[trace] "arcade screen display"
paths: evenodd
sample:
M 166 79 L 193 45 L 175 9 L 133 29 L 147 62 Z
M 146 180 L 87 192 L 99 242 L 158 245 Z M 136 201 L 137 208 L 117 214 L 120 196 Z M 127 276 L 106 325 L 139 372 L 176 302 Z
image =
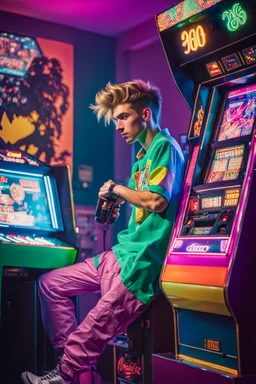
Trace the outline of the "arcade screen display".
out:
M 227 100 L 222 119 L 217 140 L 221 141 L 243 136 L 250 135 L 252 131 L 255 119 L 256 113 L 256 84 L 254 85 L 248 86 L 228 93 Z
M 207 178 L 206 183 L 210 183 L 222 181 L 226 181 L 235 180 L 239 177 L 240 171 L 242 164 L 244 153 L 245 148 L 244 145 L 236 145 L 236 146 L 221 148 L 215 150 L 214 156 Z
M 47 177 L 33 176 L 27 175 L 26 173 L 22 174 L 0 171 L 0 226 L 5 227 L 12 227 L 39 230 L 45 230 L 49 231 L 56 230 L 57 224 L 56 226 L 57 221 L 52 199 L 52 194 L 50 182 Z

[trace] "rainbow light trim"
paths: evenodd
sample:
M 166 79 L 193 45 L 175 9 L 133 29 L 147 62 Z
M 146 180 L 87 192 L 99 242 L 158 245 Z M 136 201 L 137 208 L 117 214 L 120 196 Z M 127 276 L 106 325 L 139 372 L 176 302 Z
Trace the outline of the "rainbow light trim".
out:
M 159 15 L 157 17 L 157 24 L 160 32 L 161 32 L 177 24 L 215 5 L 224 0 L 185 0 L 180 3 Z

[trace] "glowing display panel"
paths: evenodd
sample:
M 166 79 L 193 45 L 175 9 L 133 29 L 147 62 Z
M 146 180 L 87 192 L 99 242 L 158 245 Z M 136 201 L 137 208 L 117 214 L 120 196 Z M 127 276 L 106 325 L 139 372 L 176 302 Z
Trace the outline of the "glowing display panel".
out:
M 11 227 L 50 231 L 57 229 L 57 221 L 53 205 L 53 204 L 50 182 L 46 183 L 47 177 L 32 176 L 25 174 L 13 174 L 9 172 L 0 171 L 0 226 L 7 227 Z
M 206 235 L 210 233 L 212 228 L 212 226 L 210 227 L 200 227 L 192 228 L 191 233 L 190 231 L 190 235 Z
M 244 50 L 243 49 L 243 54 L 247 64 L 252 64 L 256 62 L 256 46 L 254 46 L 249 48 L 248 48 Z
M 222 196 L 213 196 L 215 197 L 202 198 L 201 205 L 202 209 L 214 208 L 218 208 L 221 207 L 222 201 Z
M 228 72 L 236 69 L 240 67 L 241 67 L 242 64 L 241 64 L 237 55 L 236 54 L 232 54 L 232 55 L 222 58 L 222 61 L 225 67 Z
M 217 62 L 214 62 L 206 64 L 207 69 L 211 77 L 217 76 L 223 73 L 222 72 L 222 71 L 218 63 Z
M 222 181 L 233 180 L 237 179 L 239 177 L 240 169 L 241 169 L 244 152 L 244 145 L 237 146 L 229 147 L 217 149 L 215 151 L 214 157 L 206 183 L 210 183 Z
M 228 96 L 221 124 L 218 137 L 218 141 L 221 141 L 237 137 L 244 136 L 251 134 L 253 127 L 255 119 L 256 113 L 256 85 L 246 87 L 229 93 Z
M 233 206 L 237 206 L 240 194 L 240 189 L 228 189 L 230 190 L 226 190 L 224 201 L 224 206 L 226 207 Z
M 157 24 L 160 32 L 165 30 L 205 10 L 213 6 L 218 3 L 224 0 L 206 0 L 208 1 L 200 0 L 185 0 L 168 10 L 157 16 Z

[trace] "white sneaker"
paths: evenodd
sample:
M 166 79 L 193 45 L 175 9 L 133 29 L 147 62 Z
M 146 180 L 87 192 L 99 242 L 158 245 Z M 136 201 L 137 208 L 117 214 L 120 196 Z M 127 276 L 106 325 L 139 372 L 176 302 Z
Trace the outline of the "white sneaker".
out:
M 59 368 L 55 368 L 44 375 L 42 376 L 38 376 L 32 373 L 27 371 L 22 373 L 21 378 L 24 384 L 65 384 L 65 383 L 64 379 L 60 376 Z

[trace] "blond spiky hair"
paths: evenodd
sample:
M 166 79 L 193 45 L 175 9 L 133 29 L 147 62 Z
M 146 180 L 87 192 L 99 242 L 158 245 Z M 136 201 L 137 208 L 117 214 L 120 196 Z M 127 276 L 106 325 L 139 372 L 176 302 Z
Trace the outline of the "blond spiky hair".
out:
M 106 87 L 96 94 L 95 101 L 95 105 L 91 104 L 90 107 L 93 110 L 97 117 L 98 121 L 104 116 L 105 125 L 109 124 L 113 116 L 113 111 L 116 106 L 120 104 L 127 103 L 135 104 L 141 102 L 145 104 L 145 106 L 150 107 L 152 110 L 153 119 L 157 122 L 158 120 L 159 113 L 161 109 L 161 104 L 162 100 L 159 88 L 151 84 L 140 79 L 139 79 L 119 84 L 112 84 L 109 82 Z

